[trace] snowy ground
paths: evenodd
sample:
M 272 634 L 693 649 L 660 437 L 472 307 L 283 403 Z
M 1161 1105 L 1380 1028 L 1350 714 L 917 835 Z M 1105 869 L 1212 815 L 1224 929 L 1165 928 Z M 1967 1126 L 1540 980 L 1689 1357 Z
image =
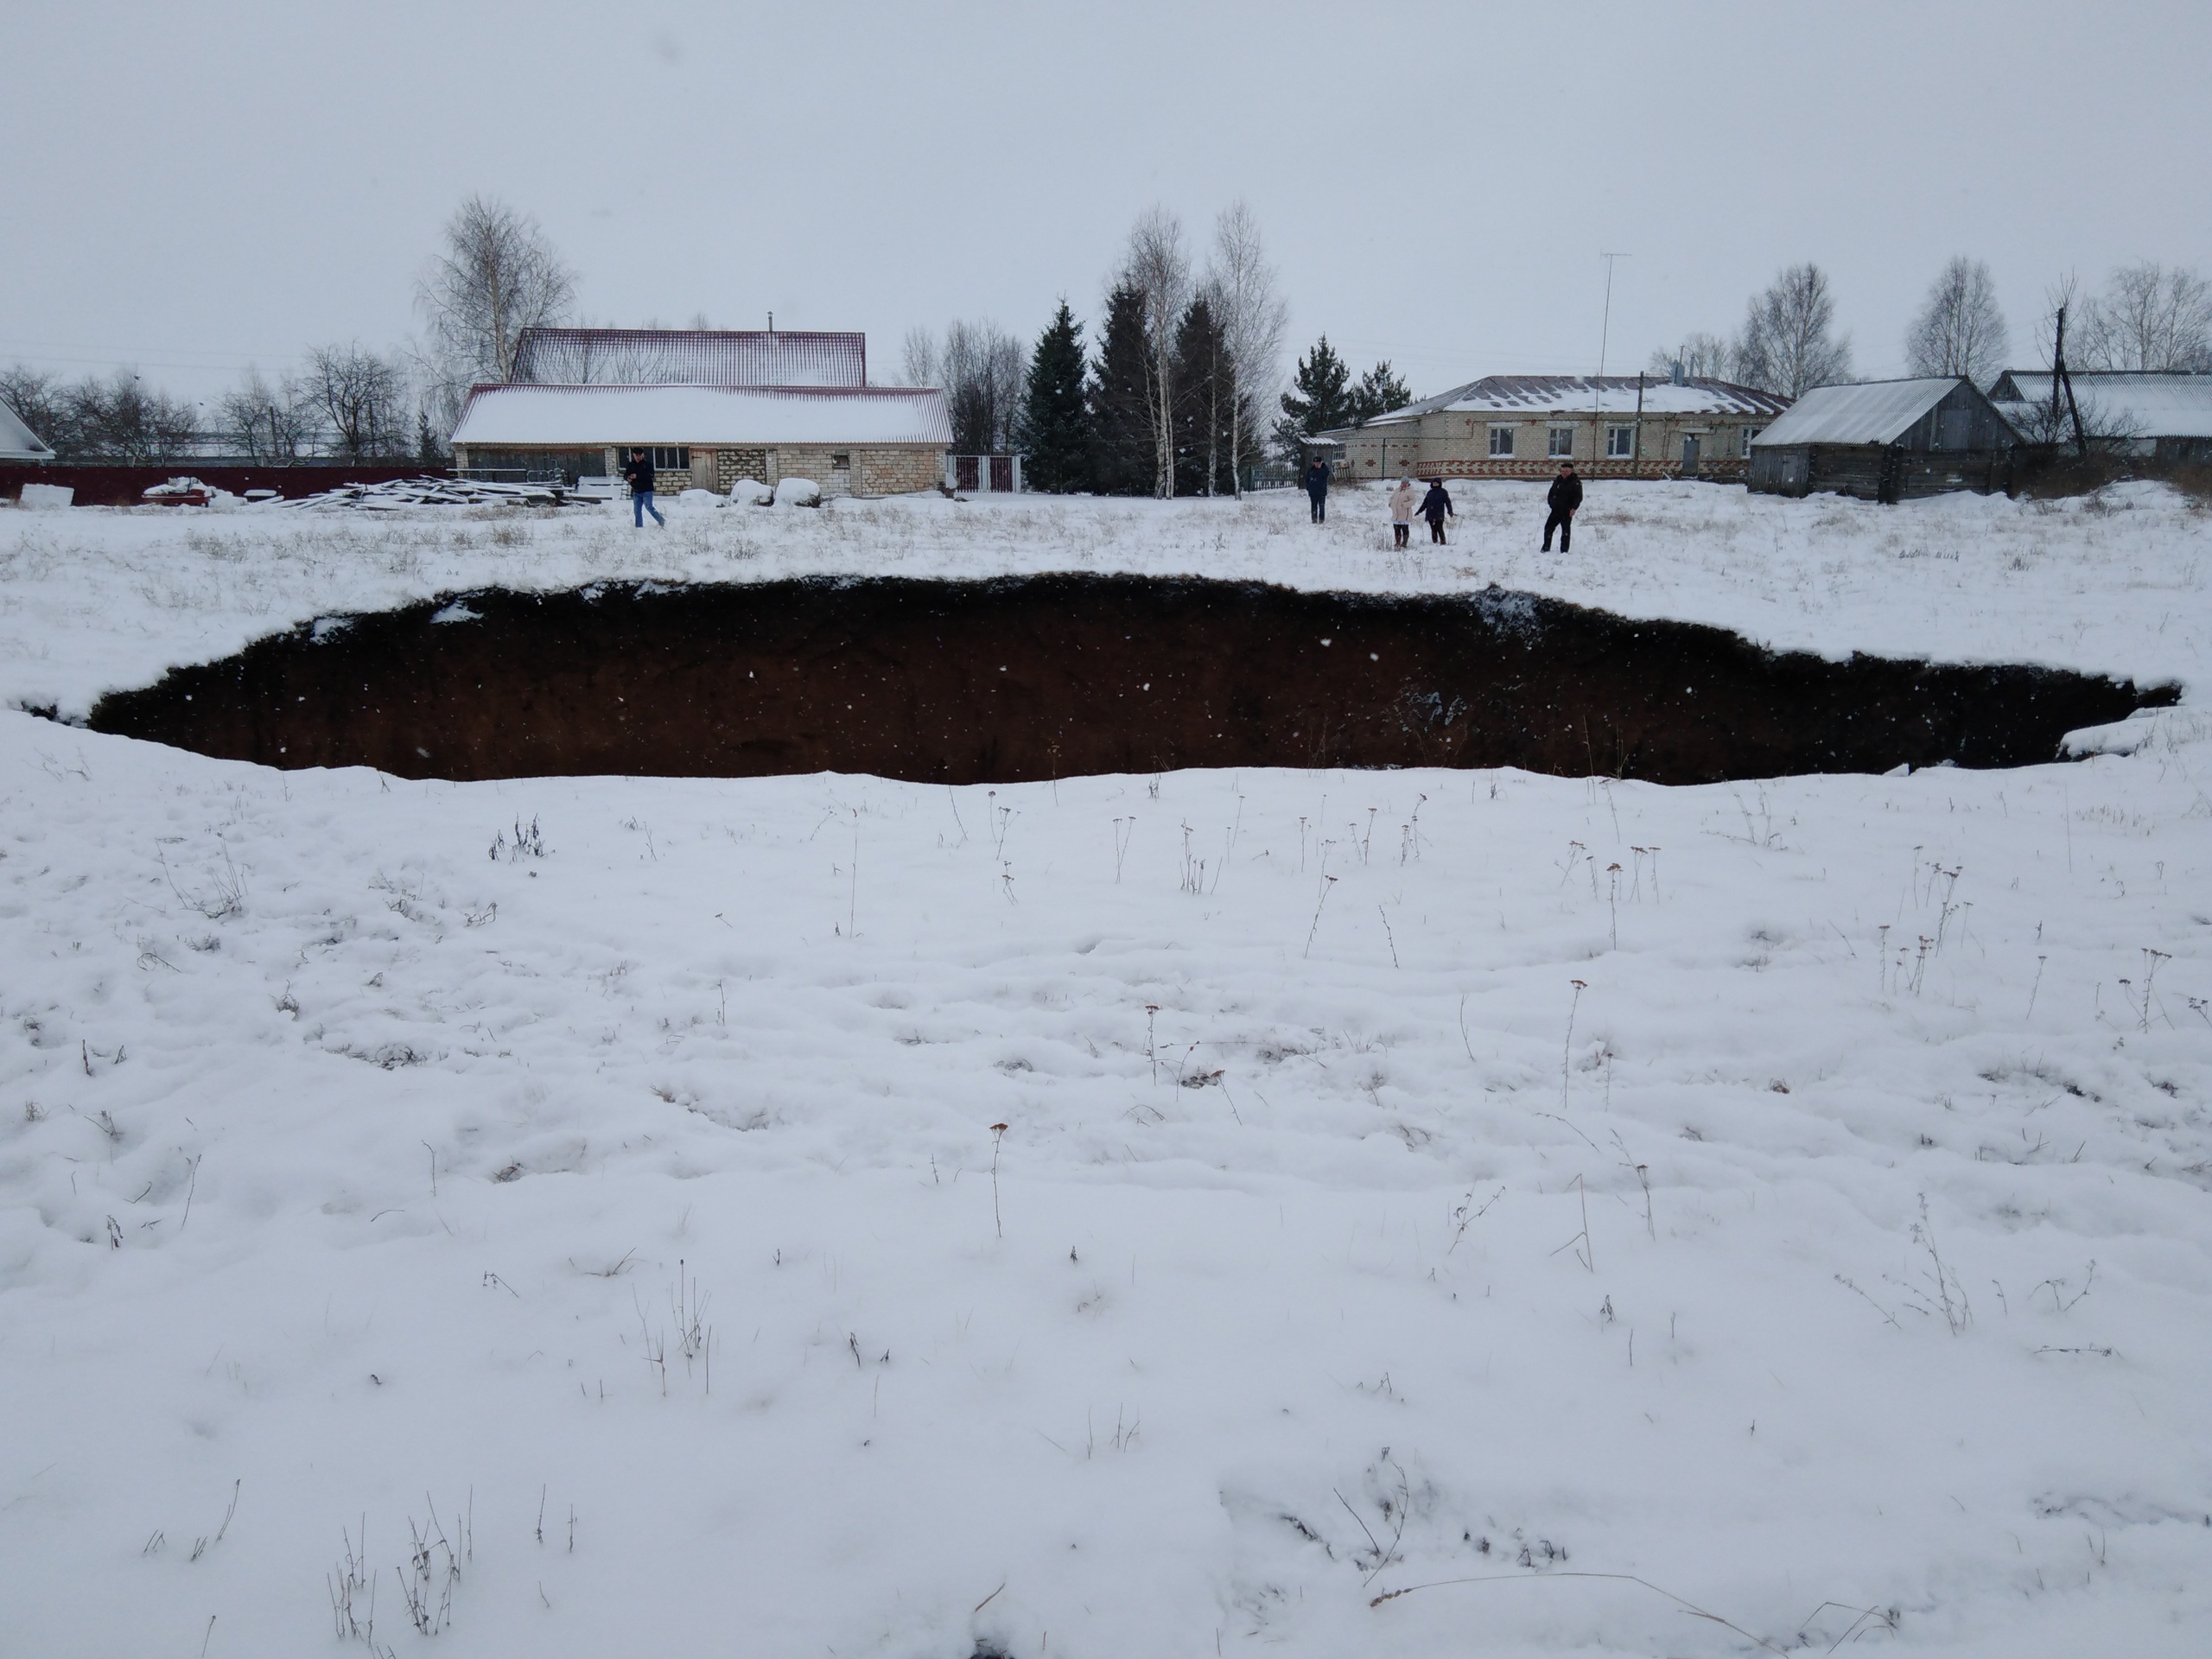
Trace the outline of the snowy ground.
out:
M 749 1654 L 1733 1653 L 1852 1641 L 1924 1654 L 2199 1653 L 2212 1603 L 2212 728 L 2204 704 L 2212 522 L 2156 487 L 2049 507 L 1965 499 L 1892 510 L 1658 484 L 1597 491 L 1573 556 L 1535 553 L 1532 488 L 1465 489 L 1453 547 L 1392 556 L 1364 495 L 1314 531 L 1302 503 L 892 503 L 751 513 L 690 508 L 652 537 L 618 519 L 0 512 L 0 705 L 89 702 L 304 617 L 497 582 L 1060 569 L 1192 571 L 1356 588 L 1522 587 L 1808 647 L 2054 663 L 2184 683 L 2185 701 L 2076 766 L 1678 790 L 1509 772 L 1195 772 L 956 791 L 860 778 L 409 784 L 363 772 L 272 773 L 0 713 L 0 1654 L 334 1652 L 334 1592 L 399 1653 Z M 412 1539 L 435 1508 L 461 1575 L 430 1546 L 427 1642 L 409 1620 Z

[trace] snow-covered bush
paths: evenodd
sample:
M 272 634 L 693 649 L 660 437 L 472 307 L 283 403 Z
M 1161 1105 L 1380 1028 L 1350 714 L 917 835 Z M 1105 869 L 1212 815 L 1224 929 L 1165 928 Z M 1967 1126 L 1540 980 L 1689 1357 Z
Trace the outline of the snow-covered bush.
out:
M 768 486 L 760 480 L 747 477 L 736 480 L 729 492 L 728 499 L 733 505 L 766 505 L 774 499 L 774 494 Z
M 774 500 L 779 505 L 817 506 L 822 499 L 820 486 L 812 480 L 801 478 L 785 478 L 775 486 Z

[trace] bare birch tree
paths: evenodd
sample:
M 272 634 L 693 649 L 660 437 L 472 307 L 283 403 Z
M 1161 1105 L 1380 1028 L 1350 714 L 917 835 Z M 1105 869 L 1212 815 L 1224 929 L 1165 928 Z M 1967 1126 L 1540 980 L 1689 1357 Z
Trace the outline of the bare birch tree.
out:
M 1230 467 L 1236 493 L 1242 495 L 1242 460 L 1246 442 L 1242 423 L 1245 410 L 1272 407 L 1281 378 L 1281 359 L 1287 321 L 1287 306 L 1277 293 L 1275 271 L 1267 259 L 1257 219 L 1241 199 L 1223 210 L 1217 218 L 1210 283 L 1229 360 Z
M 413 437 L 407 426 L 406 378 L 399 364 L 354 344 L 326 346 L 311 352 L 296 385 L 296 397 L 314 410 L 339 454 L 350 460 L 407 454 Z
M 470 384 L 512 380 L 522 332 L 530 327 L 557 325 L 568 316 L 574 298 L 575 276 L 534 220 L 495 199 L 472 195 L 444 226 L 444 250 L 434 257 L 417 283 L 416 303 L 428 325 L 429 340 L 425 368 L 453 412 Z
M 2126 371 L 2181 372 L 2212 369 L 2212 285 L 2192 270 L 2177 266 L 2170 270 L 2154 262 L 2143 262 L 2114 270 L 2103 290 L 2086 309 L 2077 355 L 2082 366 Z
M 925 327 L 909 329 L 904 343 L 902 369 L 906 385 L 941 388 L 944 394 L 958 454 L 1001 454 L 1012 449 L 1026 380 L 1026 355 L 1020 341 L 992 321 L 954 320 L 940 337 Z
M 218 433 L 232 448 L 257 461 L 289 461 L 298 456 L 313 441 L 316 422 L 313 410 L 303 404 L 293 384 L 267 381 L 257 368 L 250 366 L 243 378 L 220 398 L 216 409 Z
M 956 447 L 966 453 L 996 454 L 1011 450 L 1014 427 L 1020 404 L 1026 359 L 1020 342 L 993 322 L 955 321 L 947 327 L 938 363 L 954 430 Z
M 1815 264 L 1809 262 L 1784 270 L 1767 290 L 1749 302 L 1745 325 L 1734 345 L 1736 378 L 1747 385 L 1794 398 L 1815 386 L 1847 380 L 1852 371 L 1849 340 L 1832 336 L 1834 306 L 1827 276 Z
M 1986 263 L 1959 256 L 1950 259 L 1932 285 L 1924 305 L 1907 331 L 1905 344 L 1909 372 L 1915 376 L 1965 376 L 1979 385 L 1987 386 L 2003 372 L 2009 348 L 2008 332 Z
M 908 329 L 905 338 L 902 356 L 902 376 L 904 385 L 914 387 L 934 387 L 941 385 L 940 359 L 934 330 L 918 326 Z
M 1174 345 L 1177 329 L 1192 295 L 1192 272 L 1179 219 L 1163 207 L 1156 205 L 1140 215 L 1130 233 L 1122 282 L 1144 296 L 1147 314 L 1147 417 L 1155 451 L 1154 494 L 1163 499 L 1174 494 L 1176 409 L 1173 380 Z

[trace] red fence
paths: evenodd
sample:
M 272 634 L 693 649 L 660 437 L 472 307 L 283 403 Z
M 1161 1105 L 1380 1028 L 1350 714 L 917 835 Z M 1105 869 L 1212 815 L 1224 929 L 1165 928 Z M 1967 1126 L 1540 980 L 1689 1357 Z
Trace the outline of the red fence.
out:
M 47 465 L 0 463 L 0 498 L 16 499 L 25 482 L 48 484 L 73 488 L 76 505 L 142 505 L 143 490 L 179 476 L 194 476 L 210 486 L 241 495 L 249 490 L 269 489 L 287 499 L 308 496 L 348 483 L 375 483 L 419 477 L 448 475 L 448 468 L 410 461 L 277 465 L 208 465 L 183 461 L 161 465 L 59 464 Z

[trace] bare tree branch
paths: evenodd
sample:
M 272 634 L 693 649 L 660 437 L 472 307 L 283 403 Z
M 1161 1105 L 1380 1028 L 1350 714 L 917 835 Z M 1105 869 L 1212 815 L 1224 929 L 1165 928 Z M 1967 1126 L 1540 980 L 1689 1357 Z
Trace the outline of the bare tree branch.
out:
M 2009 348 L 2008 333 L 1986 263 L 1958 256 L 1949 261 L 1932 286 L 1924 306 L 1906 332 L 1906 356 L 1910 372 L 1916 376 L 1964 376 L 1986 387 L 2003 371 Z

